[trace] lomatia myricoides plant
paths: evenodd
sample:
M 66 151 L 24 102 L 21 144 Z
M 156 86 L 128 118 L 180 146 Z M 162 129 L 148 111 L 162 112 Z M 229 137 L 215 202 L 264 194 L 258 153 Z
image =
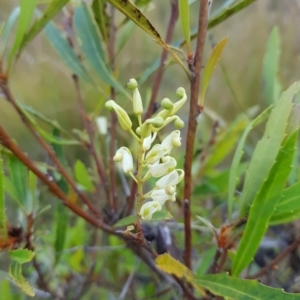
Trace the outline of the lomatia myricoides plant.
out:
M 161 109 L 156 115 L 151 118 L 144 120 L 142 118 L 144 112 L 142 99 L 138 88 L 138 84 L 135 79 L 131 79 L 127 86 L 133 93 L 132 101 L 133 105 L 133 113 L 137 116 L 138 122 L 138 128 L 134 131 L 132 127 L 132 122 L 126 111 L 122 108 L 113 100 L 107 101 L 105 105 L 109 110 L 114 110 L 117 116 L 121 128 L 131 134 L 138 144 L 138 149 L 137 153 L 132 154 L 130 150 L 124 146 L 118 149 L 114 157 L 114 161 L 120 163 L 125 174 L 131 176 L 137 185 L 136 205 L 137 225 L 143 220 L 150 220 L 155 217 L 155 213 L 162 210 L 166 201 L 176 201 L 176 185 L 184 178 L 184 171 L 181 169 L 176 169 L 177 161 L 171 154 L 173 147 L 181 147 L 180 129 L 184 127 L 184 123 L 176 114 L 187 100 L 185 89 L 181 87 L 177 89 L 177 94 L 180 99 L 174 103 L 169 98 L 164 98 L 161 103 Z M 158 132 L 172 122 L 176 129 L 172 131 L 163 139 L 161 143 L 154 144 Z M 145 191 L 145 184 L 151 177 L 156 179 L 155 186 L 149 191 Z M 133 164 L 136 160 L 136 166 Z

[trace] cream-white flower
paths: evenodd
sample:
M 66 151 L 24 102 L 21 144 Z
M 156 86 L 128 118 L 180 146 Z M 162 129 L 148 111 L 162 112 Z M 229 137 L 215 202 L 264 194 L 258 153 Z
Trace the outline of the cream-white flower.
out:
M 150 133 L 150 135 L 144 139 L 143 144 L 143 150 L 146 151 L 150 149 L 152 141 L 152 137 Z
M 176 188 L 172 186 L 168 186 L 173 193 L 167 193 L 165 188 L 161 189 L 154 190 L 152 191 L 150 196 L 153 200 L 154 201 L 158 201 L 162 206 L 164 205 L 166 201 L 171 200 L 171 201 L 175 201 L 176 197 Z
M 168 174 L 159 179 L 156 183 L 156 188 L 161 189 L 161 188 L 165 188 L 168 185 L 177 185 L 182 179 L 184 175 L 184 171 L 180 169 L 175 169 L 177 170 L 174 170 Z M 181 172 L 181 174 L 179 177 L 178 172 Z
M 159 144 L 155 144 L 152 149 L 147 153 L 146 158 L 146 162 L 149 164 L 154 164 L 158 163 L 161 158 L 168 153 L 168 149 L 166 148 L 165 148 Z
M 121 148 L 117 150 L 116 154 L 113 159 L 117 162 L 122 162 L 122 166 L 124 173 L 128 173 L 133 171 L 133 160 L 132 155 L 129 149 L 125 147 L 121 147 Z
M 157 211 L 160 211 L 162 208 L 162 206 L 160 202 L 156 201 L 150 201 L 146 203 L 141 207 L 140 213 L 141 217 L 141 218 L 145 220 L 149 220 L 151 219 L 153 214 Z
M 96 122 L 98 130 L 99 130 L 100 134 L 105 135 L 107 134 L 107 118 L 102 116 L 100 116 L 96 118 Z
M 180 131 L 178 130 L 176 130 L 172 132 L 162 141 L 161 145 L 166 148 L 168 149 L 169 153 L 170 153 L 173 147 L 179 147 L 181 144 L 180 139 L 181 141 L 180 135 Z
M 177 162 L 173 157 L 169 156 L 165 156 L 161 158 L 162 162 L 163 163 L 157 163 L 153 165 L 148 165 L 149 169 L 149 173 L 154 177 L 160 177 L 174 170 L 177 164 Z

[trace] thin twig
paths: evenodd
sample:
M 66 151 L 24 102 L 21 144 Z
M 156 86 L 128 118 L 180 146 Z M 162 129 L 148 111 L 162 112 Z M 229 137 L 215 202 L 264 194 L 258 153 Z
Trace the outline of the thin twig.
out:
M 198 24 L 198 33 L 193 70 L 194 76 L 191 81 L 191 95 L 189 117 L 188 129 L 187 133 L 186 152 L 184 167 L 185 174 L 184 193 L 184 198 L 189 200 L 190 203 L 189 208 L 184 210 L 185 228 L 185 263 L 187 267 L 191 268 L 191 214 L 190 209 L 191 205 L 192 183 L 192 167 L 194 147 L 195 138 L 197 126 L 197 118 L 203 108 L 198 107 L 198 100 L 200 89 L 200 79 L 204 48 L 207 28 L 208 6 L 208 0 L 202 0 L 200 3 L 199 19 Z
M 267 265 L 264 267 L 258 272 L 257 273 L 246 277 L 246 279 L 255 279 L 260 277 L 264 275 L 270 270 L 280 261 L 297 247 L 300 243 L 300 238 L 298 238 L 291 244 L 282 252 L 273 260 Z
M 150 118 L 153 113 L 155 105 L 155 102 L 158 94 L 159 88 L 161 84 L 164 71 L 165 61 L 167 57 L 168 53 L 168 51 L 164 48 L 161 55 L 159 67 L 156 74 L 153 84 L 152 91 L 152 93 L 148 107 L 144 117 L 146 119 Z M 165 41 L 166 45 L 171 43 L 173 34 L 177 19 L 178 19 L 178 2 L 177 0 L 173 0 L 171 3 L 171 13 L 168 25 Z
M 84 126 L 88 135 L 89 139 L 88 147 L 95 161 L 98 175 L 102 183 L 103 183 L 106 196 L 107 199 L 109 199 L 109 188 L 105 173 L 104 168 L 97 153 L 94 141 L 94 133 L 90 120 L 85 111 L 84 108 L 82 96 L 80 90 L 78 76 L 74 74 L 73 76 L 73 80 L 75 85 L 80 113 L 84 124 Z
M 67 197 L 64 193 L 59 187 L 50 175 L 44 173 L 34 165 L 34 164 L 21 150 L 11 139 L 2 127 L 0 125 L 0 144 L 1 144 L 8 149 L 30 170 L 49 188 L 50 192 L 60 199 L 66 207 L 67 207 L 71 210 L 77 215 L 81 217 L 91 224 L 107 232 L 115 235 L 119 235 L 115 230 L 90 214 L 83 210 Z
M 43 140 L 29 121 L 27 117 L 24 113 L 20 108 L 10 90 L 6 82 L 0 82 L 0 86 L 6 98 L 13 106 L 21 118 L 24 123 L 34 136 L 38 142 L 44 149 L 48 154 L 57 167 L 59 172 L 66 180 L 74 190 L 80 198 L 88 207 L 95 215 L 99 215 L 98 211 L 85 195 L 78 189 L 75 182 L 63 166 L 56 155 L 51 146 L 50 146 Z

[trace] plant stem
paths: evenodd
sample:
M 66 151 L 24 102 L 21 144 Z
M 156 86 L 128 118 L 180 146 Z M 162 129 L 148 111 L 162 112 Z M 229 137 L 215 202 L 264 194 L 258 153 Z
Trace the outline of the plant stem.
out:
M 168 51 L 164 48 L 161 55 L 159 67 L 158 69 L 154 80 L 152 89 L 152 93 L 148 107 L 148 108 L 145 114 L 144 119 L 145 120 L 151 117 L 153 113 L 155 105 L 155 103 L 162 80 L 164 70 L 165 62 L 166 59 L 168 54 Z M 168 25 L 167 33 L 166 36 L 165 41 L 166 45 L 171 43 L 173 34 L 177 19 L 178 19 L 178 2 L 177 0 L 173 0 L 171 3 L 171 13 Z
M 188 129 L 187 133 L 186 152 L 184 167 L 185 174 L 184 193 L 184 199 L 189 200 L 189 206 L 185 208 L 184 212 L 185 226 L 185 263 L 187 267 L 191 268 L 191 213 L 190 209 L 191 205 L 192 181 L 192 166 L 194 147 L 195 138 L 197 126 L 197 118 L 203 108 L 198 106 L 198 100 L 200 89 L 200 78 L 203 56 L 205 39 L 207 28 L 208 6 L 208 0 L 201 0 L 200 5 L 198 27 L 198 35 L 194 62 L 192 66 L 193 77 L 191 81 L 191 95 L 189 117 Z
M 136 205 L 137 227 L 137 231 L 138 235 L 142 234 L 141 222 L 140 217 L 140 211 L 144 201 L 143 194 L 143 163 L 142 165 L 144 152 L 143 147 L 143 140 L 145 140 L 141 137 L 139 144 L 139 149 L 137 157 L 138 167 L 137 175 L 136 176 L 137 182 L 137 186 Z
M 57 168 L 60 173 L 66 180 L 74 190 L 80 198 L 88 207 L 95 215 L 99 216 L 99 212 L 89 200 L 77 187 L 75 182 L 72 178 L 68 173 L 59 160 L 52 148 L 43 140 L 29 121 L 27 117 L 20 108 L 10 90 L 6 82 L 0 82 L 0 86 L 6 98 L 13 106 L 21 118 L 24 123 L 39 143 L 44 149 L 48 154 L 57 167 Z
M 50 192 L 60 199 L 66 207 L 67 207 L 71 210 L 77 215 L 81 217 L 91 224 L 109 233 L 113 234 L 117 234 L 114 229 L 109 226 L 105 224 L 97 218 L 89 214 L 78 206 L 66 196 L 53 179 L 50 175 L 44 173 L 37 168 L 34 164 L 21 150 L 11 139 L 2 127 L 0 125 L 0 141 L 2 145 L 8 149 L 30 170 L 49 188 Z

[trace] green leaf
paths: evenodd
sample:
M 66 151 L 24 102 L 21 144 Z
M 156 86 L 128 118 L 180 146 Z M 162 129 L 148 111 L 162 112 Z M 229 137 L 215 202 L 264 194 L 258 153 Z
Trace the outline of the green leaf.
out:
M 271 113 L 266 125 L 266 128 L 262 139 L 258 142 L 253 154 L 246 174 L 242 193 L 239 199 L 240 211 L 240 217 L 243 217 L 247 213 L 249 206 L 253 200 L 257 192 L 266 178 L 273 164 L 285 134 L 286 126 L 292 107 L 292 101 L 294 94 L 298 92 L 300 85 L 299 83 L 294 83 L 285 91 L 277 102 Z
M 62 33 L 51 21 L 44 29 L 47 38 L 50 43 L 57 52 L 66 65 L 70 68 L 71 71 L 79 77 L 92 85 L 96 85 L 92 79 L 89 75 L 86 69 L 82 64 L 75 52 L 73 48 L 70 46 L 65 37 L 63 37 Z
M 261 123 L 262 122 L 269 116 L 272 105 L 265 110 L 250 123 L 246 128 L 242 136 L 239 141 L 237 148 L 235 152 L 231 166 L 230 171 L 228 186 L 228 219 L 231 220 L 231 218 L 233 210 L 233 203 L 237 180 L 237 170 L 244 152 L 243 150 L 246 139 L 251 130 Z
M 291 169 L 291 164 L 293 157 L 295 148 L 295 144 L 297 140 L 298 130 L 297 130 L 287 138 L 280 149 L 275 162 L 270 171 L 256 195 L 251 206 L 245 230 L 238 247 L 237 252 L 232 265 L 232 272 L 233 276 L 238 276 L 243 269 L 246 268 L 255 254 L 264 235 L 268 225 L 269 220 L 280 197 L 280 193 L 284 187 Z
M 274 27 L 270 35 L 267 43 L 267 47 L 263 61 L 263 79 L 265 98 L 268 104 L 272 104 L 276 102 L 279 98 L 280 94 L 282 90 L 281 85 L 278 78 L 278 73 L 280 54 L 281 53 L 280 48 L 280 39 L 278 27 Z
M 185 65 L 172 49 L 163 41 L 160 35 L 152 24 L 138 8 L 128 0 L 108 0 L 108 2 L 112 4 L 114 6 L 135 23 L 143 30 L 147 33 L 160 45 L 167 50 L 183 69 L 189 78 L 191 76 L 189 71 Z
M 21 204 L 21 205 L 25 207 L 26 203 L 27 193 L 27 188 L 26 184 L 27 182 L 27 168 L 15 157 L 10 155 L 9 159 L 9 163 L 10 175 L 11 182 L 16 192 L 16 195 L 18 200 Z
M 155 260 L 157 267 L 167 273 L 175 275 L 179 278 L 185 278 L 201 295 L 205 294 L 203 289 L 199 286 L 194 284 L 194 279 L 195 281 L 194 275 L 189 268 L 188 268 L 183 264 L 179 261 L 173 258 L 170 254 L 166 253 L 165 254 L 159 255 Z
M 179 16 L 181 24 L 181 26 L 185 39 L 186 44 L 187 46 L 187 50 L 188 54 L 191 53 L 190 42 L 190 26 L 189 7 L 189 1 L 187 0 L 178 0 L 179 12 Z
M 114 227 L 121 227 L 130 225 L 135 223 L 137 219 L 136 215 L 130 215 L 132 216 L 128 216 L 119 220 L 118 222 L 114 224 Z
M 6 217 L 5 208 L 5 199 L 4 182 L 3 163 L 3 161 L 1 157 L 0 158 L 0 239 L 3 240 L 3 239 L 6 240 L 7 238 Z
M 294 294 L 286 293 L 281 289 L 277 289 L 273 288 L 263 285 L 256 280 L 247 280 L 236 278 L 231 277 L 224 273 L 220 274 L 207 275 L 201 276 L 194 280 L 194 284 L 196 284 L 207 289 L 216 295 L 224 297 L 228 297 L 234 300 L 264 300 L 268 299 L 277 300 L 300 300 L 300 294 Z
M 203 77 L 201 85 L 202 85 L 201 89 L 200 100 L 200 105 L 202 106 L 204 105 L 204 101 L 205 95 L 207 88 L 217 64 L 220 59 L 229 37 L 225 37 L 216 45 L 211 54 L 207 62 L 203 73 Z
M 53 0 L 49 5 L 44 13 L 41 18 L 36 21 L 35 22 L 24 37 L 20 46 L 20 52 L 26 45 L 26 44 L 33 40 L 42 30 L 55 16 L 70 0 Z
M 298 217 L 299 217 L 300 211 L 300 181 L 299 181 L 282 191 L 281 197 L 272 215 L 269 223 L 273 225 L 275 224 L 279 224 L 288 222 L 292 221 Z
M 17 190 L 16 189 L 12 182 L 8 177 L 4 177 L 4 182 L 5 190 L 10 196 L 13 200 L 15 200 L 18 205 L 22 208 L 24 208 L 22 203 L 20 201 Z
M 18 24 L 17 31 L 15 35 L 15 40 L 8 57 L 8 69 L 10 68 L 12 61 L 14 57 L 19 51 L 20 47 L 25 35 L 28 28 L 33 17 L 37 2 L 37 0 L 20 0 L 20 4 L 21 10 Z
M 222 161 L 233 149 L 242 132 L 248 124 L 248 119 L 243 116 L 239 117 L 233 122 L 222 132 L 216 137 L 216 141 L 210 149 L 209 153 L 206 157 L 206 159 L 202 162 L 201 167 L 201 175 L 214 167 Z
M 12 278 L 15 282 L 28 296 L 33 297 L 35 296 L 35 294 L 32 288 L 23 276 L 22 273 L 22 268 L 21 264 L 17 262 L 13 262 L 10 266 L 9 273 Z
M 3 52 L 1 55 L 3 61 L 3 57 L 6 50 L 7 45 L 10 35 L 12 28 L 20 14 L 20 7 L 16 7 L 9 16 L 6 22 L 3 30 L 1 34 L 1 37 L 3 40 L 1 47 L 2 49 L 3 47 Z
M 94 186 L 89 174 L 84 164 L 79 160 L 77 160 L 75 164 L 75 176 L 78 183 L 82 186 L 88 191 L 94 191 Z
M 94 16 L 95 21 L 101 33 L 102 37 L 105 42 L 108 41 L 108 35 L 107 28 L 107 24 L 109 24 L 109 18 L 106 13 L 105 11 L 106 5 L 106 1 L 104 0 L 93 0 L 92 4 L 92 8 Z
M 27 249 L 17 249 L 15 250 L 11 250 L 9 251 L 9 255 L 10 259 L 20 264 L 25 264 L 23 263 L 29 262 L 34 258 L 35 254 L 35 253 Z
M 210 29 L 218 25 L 226 20 L 233 15 L 252 4 L 252 3 L 256 1 L 257 0 L 243 0 L 231 7 L 226 7 L 216 16 L 212 16 L 209 20 L 208 25 L 208 29 Z M 198 27 L 197 27 L 192 30 L 191 35 L 191 40 L 193 40 L 197 38 L 198 31 Z M 185 45 L 185 41 L 182 41 L 180 45 L 181 46 Z
M 151 220 L 148 221 L 164 220 L 168 220 L 173 218 L 173 217 L 169 211 L 156 211 L 152 216 Z
M 77 35 L 80 40 L 81 46 L 85 57 L 89 63 L 92 68 L 94 68 L 100 78 L 107 84 L 112 86 L 125 95 L 131 99 L 127 91 L 119 83 L 113 76 L 110 71 L 109 71 L 105 62 L 105 53 L 101 44 L 97 26 L 95 23 L 89 10 L 87 4 L 83 3 L 75 8 L 74 17 L 74 24 L 76 29 Z
M 62 255 L 62 251 L 65 247 L 69 220 L 69 212 L 67 208 L 60 202 L 56 202 L 56 231 L 54 247 L 55 251 L 55 265 L 57 265 L 58 264 L 60 260 Z

